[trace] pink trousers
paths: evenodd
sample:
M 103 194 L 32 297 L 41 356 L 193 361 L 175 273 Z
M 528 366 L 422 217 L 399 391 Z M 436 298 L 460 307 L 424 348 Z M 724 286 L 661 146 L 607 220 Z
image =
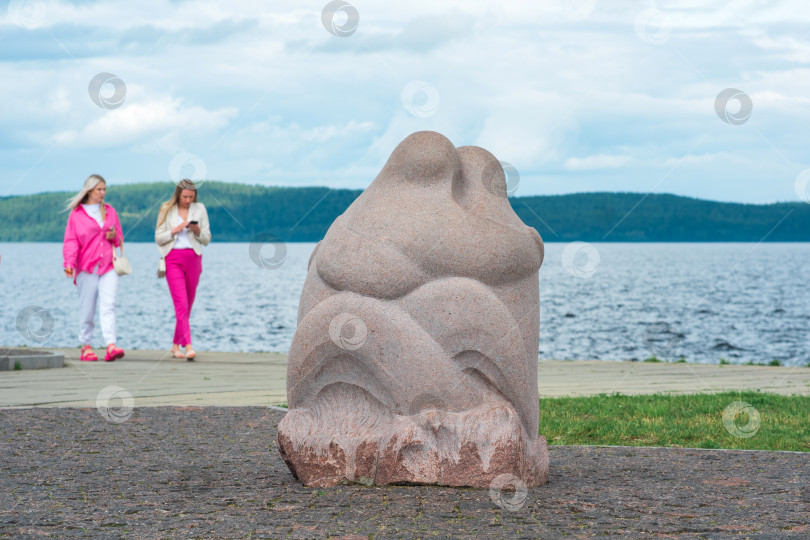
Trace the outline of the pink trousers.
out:
M 176 324 L 173 343 L 181 346 L 185 346 L 191 343 L 191 335 L 189 323 L 190 312 L 195 298 L 196 290 L 202 270 L 201 255 L 197 255 L 194 250 L 190 249 L 172 249 L 165 258 L 166 266 L 166 278 L 176 313 Z

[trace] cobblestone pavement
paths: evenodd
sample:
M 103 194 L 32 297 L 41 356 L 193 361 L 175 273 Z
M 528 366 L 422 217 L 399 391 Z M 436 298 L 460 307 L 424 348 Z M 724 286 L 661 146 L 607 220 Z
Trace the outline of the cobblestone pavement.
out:
M 307 488 L 295 482 L 277 452 L 274 429 L 284 413 L 261 407 L 156 407 L 128 409 L 24 409 L 0 411 L 0 537 L 106 537 L 169 538 L 210 537 L 243 538 L 306 538 L 547 537 L 608 535 L 656 537 L 758 538 L 810 536 L 810 454 L 676 449 L 552 447 L 550 483 L 529 490 L 523 502 L 516 493 L 504 493 L 503 509 L 494 503 L 489 491 L 418 486 Z

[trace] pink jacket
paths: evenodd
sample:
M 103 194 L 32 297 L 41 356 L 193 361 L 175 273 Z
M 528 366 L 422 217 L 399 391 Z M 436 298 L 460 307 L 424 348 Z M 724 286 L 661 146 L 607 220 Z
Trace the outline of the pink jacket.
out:
M 112 246 L 120 246 L 123 238 L 123 234 L 119 220 L 113 207 L 105 203 L 105 217 L 104 226 L 100 227 L 97 221 L 87 213 L 81 205 L 77 206 L 69 215 L 65 232 L 63 248 L 64 268 L 75 268 L 74 281 L 79 272 L 86 272 L 91 273 L 98 263 L 98 275 L 103 274 L 113 269 Z M 112 241 L 106 239 L 105 233 L 111 226 L 115 229 L 116 235 Z

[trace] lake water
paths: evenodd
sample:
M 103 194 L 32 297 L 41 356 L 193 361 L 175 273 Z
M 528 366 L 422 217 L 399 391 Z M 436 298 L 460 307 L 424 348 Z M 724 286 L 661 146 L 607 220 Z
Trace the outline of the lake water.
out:
M 803 366 L 810 362 L 810 243 L 738 244 L 578 244 L 546 243 L 546 257 L 540 272 L 540 357 L 559 359 L 642 360 L 653 355 L 671 359 L 683 357 L 692 362 L 716 363 L 725 358 L 732 363 L 781 361 L 782 365 Z M 193 341 L 197 350 L 244 351 L 288 351 L 295 330 L 298 303 L 313 243 L 286 244 L 286 258 L 276 253 L 277 268 L 262 269 L 252 260 L 248 243 L 213 243 L 204 250 L 203 271 L 192 315 Z M 2 308 L 0 346 L 77 346 L 77 287 L 62 272 L 61 243 L 0 243 L 0 304 Z M 155 244 L 129 243 L 126 248 L 134 273 L 121 278 L 118 297 L 118 344 L 125 348 L 168 349 L 173 335 L 174 315 L 166 282 L 154 277 L 159 257 Z M 273 259 L 272 247 L 265 247 L 262 256 Z M 98 324 L 95 346 L 103 345 Z

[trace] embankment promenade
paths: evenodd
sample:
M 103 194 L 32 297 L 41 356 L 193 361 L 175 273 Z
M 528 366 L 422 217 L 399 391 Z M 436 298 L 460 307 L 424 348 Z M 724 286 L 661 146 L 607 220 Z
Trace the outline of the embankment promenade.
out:
M 171 358 L 167 351 L 128 350 L 125 358 L 112 363 L 78 361 L 78 348 L 49 349 L 62 352 L 66 359 L 64 368 L 7 372 L 0 377 L 0 407 L 95 407 L 99 391 L 109 385 L 119 386 L 132 395 L 136 406 L 263 406 L 286 403 L 286 381 L 287 355 L 282 353 L 251 353 L 199 352 L 195 362 Z M 687 393 L 758 390 L 788 395 L 810 394 L 810 368 L 669 363 L 539 360 L 538 365 L 538 386 L 541 397 L 581 396 L 618 393 L 624 394 Z

